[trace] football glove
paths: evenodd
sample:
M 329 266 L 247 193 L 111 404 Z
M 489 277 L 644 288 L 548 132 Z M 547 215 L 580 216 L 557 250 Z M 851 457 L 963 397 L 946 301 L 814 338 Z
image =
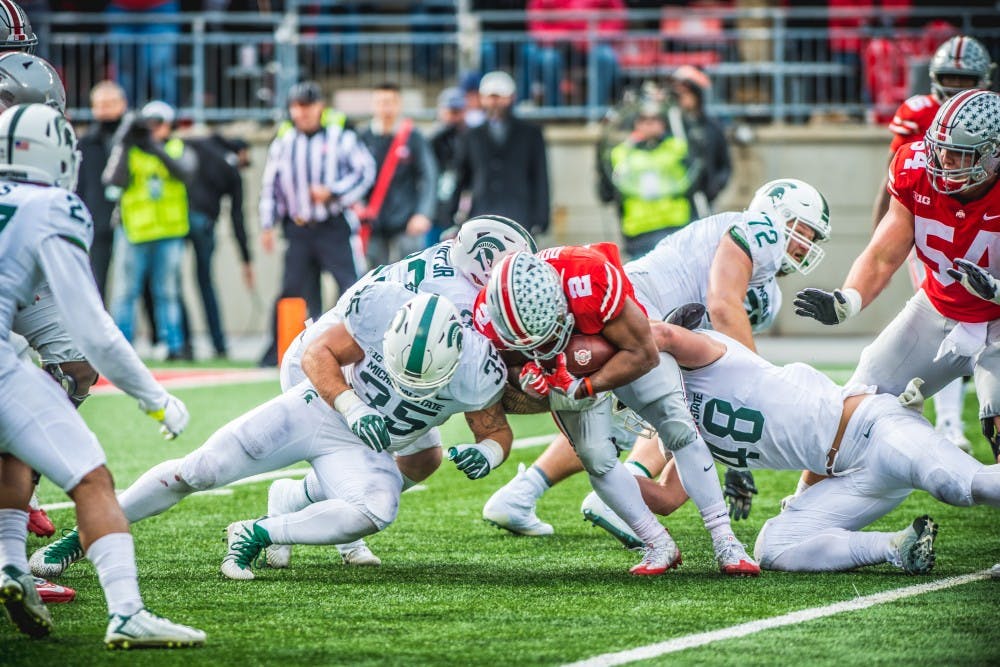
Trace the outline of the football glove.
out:
M 523 365 L 519 377 L 519 383 L 523 392 L 534 399 L 540 399 L 548 396 L 550 389 L 545 377 L 545 371 L 534 361 L 529 361 Z
M 483 478 L 503 462 L 503 451 L 500 444 L 490 439 L 485 439 L 479 443 L 455 446 L 448 448 L 448 459 L 454 462 L 459 470 L 465 473 L 468 478 L 474 480 Z
M 961 284 L 968 292 L 982 299 L 995 303 L 1000 304 L 1000 282 L 982 267 L 965 259 L 955 259 L 954 263 L 958 268 L 948 268 L 947 273 Z
M 980 420 L 982 432 L 992 448 L 992 452 L 995 460 L 1000 459 L 1000 438 L 995 425 L 993 415 Z
M 694 330 L 701 327 L 706 313 L 706 307 L 699 303 L 687 303 L 673 309 L 664 319 L 666 323 L 682 327 L 689 330 Z
M 161 424 L 160 431 L 166 440 L 172 440 L 182 433 L 189 421 L 189 414 L 184 403 L 179 399 L 167 393 L 165 403 L 160 406 L 151 405 L 140 399 L 139 406 L 144 412 Z
M 921 378 L 913 378 L 908 383 L 903 392 L 897 397 L 900 404 L 904 407 L 912 409 L 922 414 L 925 398 L 921 392 L 921 388 L 924 382 Z
M 555 370 L 545 376 L 549 389 L 549 401 L 551 410 L 556 411 L 579 412 L 587 409 L 597 401 L 588 378 L 575 378 L 567 369 L 565 354 L 560 353 L 557 358 L 557 365 Z M 582 387 L 585 394 L 582 398 L 575 397 Z
M 861 295 L 855 289 L 851 288 L 829 292 L 813 288 L 807 288 L 798 292 L 793 303 L 797 315 L 813 318 L 826 325 L 836 325 L 859 313 L 862 305 Z
M 725 473 L 724 496 L 728 499 L 730 517 L 735 521 L 747 519 L 751 510 L 752 498 L 758 491 L 755 485 L 751 471 L 741 471 L 730 468 Z
M 334 408 L 344 416 L 352 432 L 367 446 L 375 452 L 381 452 L 390 446 L 390 440 L 387 425 L 383 416 L 363 402 L 354 391 L 350 389 L 338 395 L 334 401 Z

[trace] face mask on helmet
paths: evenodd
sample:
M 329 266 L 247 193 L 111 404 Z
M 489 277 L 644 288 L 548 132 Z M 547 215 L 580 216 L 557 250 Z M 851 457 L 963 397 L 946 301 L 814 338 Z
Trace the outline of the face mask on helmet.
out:
M 956 194 L 983 183 L 996 175 L 1000 164 L 1000 94 L 979 90 L 967 90 L 953 97 L 940 108 L 925 136 L 927 151 L 926 173 L 932 187 L 942 194 Z
M 929 68 L 932 94 L 941 102 L 965 90 L 973 88 L 985 89 L 989 87 L 992 71 L 995 65 L 990 59 L 988 51 L 977 39 L 964 36 L 956 36 L 939 46 L 931 60 Z M 957 85 L 960 81 L 967 85 Z M 958 80 L 945 80 L 954 78 Z
M 494 268 L 486 288 L 486 304 L 492 323 L 499 338 L 506 347 L 542 359 L 553 358 L 565 349 L 573 329 L 574 319 L 568 308 L 560 277 L 548 263 L 529 253 L 519 252 L 506 257 Z
M 32 54 L 37 46 L 38 40 L 36 35 L 33 31 L 29 20 L 24 10 L 11 0 L 0 2 L 0 51 L 17 51 Z
M 75 132 L 63 115 L 51 107 L 43 104 L 30 104 L 13 107 L 0 114 L 0 177 L 13 180 L 57 186 L 70 190 L 75 188 L 80 159 Z
M 758 189 L 747 210 L 764 214 L 784 237 L 784 251 L 781 268 L 783 275 L 795 271 L 806 275 L 816 268 L 826 253 L 817 245 L 828 239 L 831 229 L 829 218 L 829 207 L 824 197 L 812 186 L 798 179 L 778 179 L 765 184 Z
M 409 301 L 398 311 L 383 338 L 383 352 L 386 370 L 395 389 L 409 399 L 418 401 L 433 398 L 452 378 L 457 370 L 462 348 L 462 327 L 460 317 L 455 307 L 446 299 L 438 295 L 422 294 Z
M 503 258 L 515 252 L 536 253 L 537 249 L 534 239 L 520 224 L 506 217 L 495 215 L 484 215 L 469 219 L 461 226 L 454 240 L 451 253 L 452 264 L 473 284 L 481 288 L 487 284 L 493 266 Z

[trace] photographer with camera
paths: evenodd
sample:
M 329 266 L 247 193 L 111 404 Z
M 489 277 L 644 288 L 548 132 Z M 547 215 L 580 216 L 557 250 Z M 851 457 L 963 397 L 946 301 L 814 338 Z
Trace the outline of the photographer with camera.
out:
M 187 188 L 197 171 L 197 159 L 179 138 L 172 137 L 175 110 L 163 101 L 154 101 L 145 105 L 139 114 L 127 113 L 115 135 L 110 158 L 102 176 L 105 186 L 121 187 L 122 193 L 115 214 L 120 223 L 115 230 L 111 314 L 126 338 L 132 342 L 135 304 L 148 277 L 152 287 L 157 333 L 168 349 L 168 360 L 184 358 L 184 342 L 180 323 L 179 274 L 185 238 L 189 230 L 189 212 Z

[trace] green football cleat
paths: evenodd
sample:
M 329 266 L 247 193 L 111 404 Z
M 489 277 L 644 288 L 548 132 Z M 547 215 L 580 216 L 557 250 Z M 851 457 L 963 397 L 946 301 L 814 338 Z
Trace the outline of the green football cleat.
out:
M 104 643 L 110 649 L 154 648 L 178 648 L 200 646 L 204 644 L 206 637 L 204 632 L 169 620 L 156 615 L 146 609 L 142 609 L 128 616 L 116 614 L 110 615 Z
M 46 579 L 50 579 L 60 576 L 72 564 L 84 558 L 84 552 L 79 539 L 78 532 L 76 528 L 69 530 L 64 530 L 61 538 L 50 544 L 35 551 L 28 562 L 33 575 Z
M 9 564 L 0 570 L 0 602 L 5 608 L 7 614 L 19 631 L 34 638 L 40 638 L 50 634 L 53 625 L 51 615 L 35 589 L 34 580 L 31 574 L 22 572 Z
M 245 520 L 232 523 L 227 528 L 228 551 L 222 562 L 220 570 L 223 575 L 231 579 L 240 580 L 251 580 L 255 578 L 251 568 L 254 562 L 265 548 L 272 545 L 268 533 L 253 520 Z

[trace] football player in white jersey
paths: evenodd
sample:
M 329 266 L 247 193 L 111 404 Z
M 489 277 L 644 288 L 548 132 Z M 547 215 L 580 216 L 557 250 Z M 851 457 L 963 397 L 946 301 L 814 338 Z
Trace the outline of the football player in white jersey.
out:
M 761 186 L 745 211 L 721 213 L 692 223 L 659 243 L 649 254 L 627 263 L 624 267 L 638 298 L 651 320 L 664 320 L 673 309 L 690 302 L 706 304 L 711 325 L 754 350 L 753 334 L 770 327 L 782 302 L 776 277 L 794 271 L 808 273 L 822 260 L 823 250 L 815 244 L 830 237 L 829 207 L 823 197 L 813 186 L 795 179 L 778 179 Z M 552 534 L 552 526 L 538 519 L 534 509 L 538 499 L 555 484 L 583 469 L 565 437 L 560 435 L 538 459 L 490 498 L 482 510 L 484 520 L 524 536 Z M 585 518 L 610 532 L 631 549 L 643 544 L 593 492 L 585 498 L 582 508 Z M 642 437 L 626 461 L 627 470 L 638 476 L 655 478 L 667 463 L 656 439 Z M 755 489 L 751 475 L 731 470 L 726 473 L 726 489 L 733 519 L 745 518 Z M 636 435 L 621 427 L 622 414 L 614 438 L 620 450 L 630 449 Z
M 110 615 L 105 641 L 110 647 L 198 645 L 204 643 L 205 633 L 153 615 L 145 609 L 138 588 L 133 542 L 117 500 L 101 446 L 61 391 L 41 369 L 20 362 L 10 342 L 10 330 L 18 309 L 35 296 L 39 284 L 46 280 L 61 321 L 73 322 L 72 339 L 102 373 L 139 402 L 139 407 L 162 423 L 162 430 L 170 439 L 180 433 L 189 421 L 185 406 L 155 381 L 104 311 L 86 256 L 93 234 L 91 215 L 73 192 L 79 161 L 74 131 L 61 113 L 45 104 L 18 105 L 0 114 L 0 350 L 0 385 L 4 390 L 0 408 L 0 601 L 20 631 L 39 638 L 51 632 L 52 619 L 36 592 L 25 553 L 28 499 L 33 487 L 31 469 L 36 469 L 68 493 L 76 505 L 80 548 L 94 564 L 106 596 Z
M 772 365 L 736 341 L 715 331 L 691 331 L 665 324 L 653 324 L 657 347 L 674 355 L 682 367 L 689 407 L 716 459 L 728 465 L 754 469 L 809 470 L 825 478 L 791 500 L 782 513 L 766 522 L 757 537 L 755 554 L 764 569 L 807 572 L 844 571 L 867 565 L 891 563 L 911 574 L 924 574 L 933 567 L 937 524 L 923 515 L 898 533 L 860 530 L 895 509 L 915 489 L 924 490 L 942 502 L 957 506 L 985 504 L 1000 508 L 1000 465 L 985 466 L 954 446 L 921 416 L 920 382 L 912 381 L 902 396 L 874 392 L 876 387 L 852 384 L 843 388 L 807 364 Z M 668 515 L 677 505 L 677 493 L 661 487 L 644 495 L 654 512 Z
M 243 477 L 277 469 L 305 459 L 313 466 L 325 498 L 294 512 L 256 521 L 237 522 L 229 526 L 230 549 L 222 566 L 223 575 L 237 579 L 254 579 L 250 565 L 262 549 L 273 544 L 345 544 L 388 527 L 395 518 L 404 481 L 392 454 L 406 455 L 441 446 L 437 427 L 455 413 L 464 412 L 478 443 L 454 448 L 481 477 L 504 461 L 513 439 L 499 400 L 507 372 L 495 348 L 483 337 L 462 325 L 458 312 L 443 296 L 415 293 L 396 282 L 374 282 L 342 297 L 344 320 L 324 330 L 303 353 L 301 366 L 306 378 L 273 399 L 222 427 L 201 447 L 185 457 L 155 465 L 119 496 L 126 517 L 131 523 L 165 511 L 193 492 L 220 487 Z M 32 556 L 32 567 L 44 577 L 60 573 L 80 555 L 66 536 L 56 554 L 41 549 Z
M 391 281 L 406 285 L 417 292 L 445 296 L 458 310 L 464 326 L 470 324 L 476 294 L 486 283 L 493 265 L 509 254 L 520 251 L 537 252 L 535 241 L 523 227 L 509 218 L 495 215 L 481 215 L 465 221 L 454 238 L 441 242 L 392 264 L 375 268 L 359 280 L 346 294 L 353 294 L 375 281 Z M 281 362 L 280 375 L 282 389 L 286 390 L 305 379 L 301 366 L 302 356 L 307 347 L 327 329 L 343 320 L 349 298 L 340 300 L 336 306 L 311 325 L 290 345 Z M 274 516 L 301 509 L 310 502 L 325 499 L 324 490 L 312 470 L 303 480 L 278 479 L 269 488 L 268 514 Z M 408 486 L 421 482 L 440 466 L 441 454 L 439 448 L 430 448 L 404 456 L 397 456 L 397 463 Z M 353 543 L 336 545 L 344 563 L 354 565 L 380 565 L 381 561 L 361 539 Z M 275 545 L 267 549 L 267 562 L 272 567 L 288 567 L 291 548 L 285 545 Z

